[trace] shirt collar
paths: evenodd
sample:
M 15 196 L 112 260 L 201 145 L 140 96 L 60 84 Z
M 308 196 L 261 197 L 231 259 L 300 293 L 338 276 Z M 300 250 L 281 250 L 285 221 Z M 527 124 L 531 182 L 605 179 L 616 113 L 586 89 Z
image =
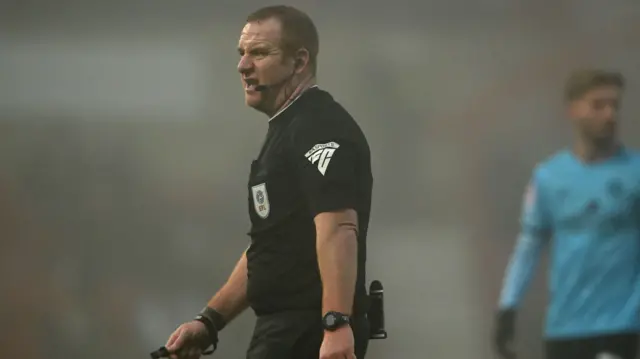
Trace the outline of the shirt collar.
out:
M 269 119 L 269 123 L 270 122 L 282 113 L 288 108 L 295 102 L 304 94 L 311 89 L 319 87 L 316 85 L 314 85 L 308 88 L 303 91 L 297 96 L 286 106 L 281 109 Z

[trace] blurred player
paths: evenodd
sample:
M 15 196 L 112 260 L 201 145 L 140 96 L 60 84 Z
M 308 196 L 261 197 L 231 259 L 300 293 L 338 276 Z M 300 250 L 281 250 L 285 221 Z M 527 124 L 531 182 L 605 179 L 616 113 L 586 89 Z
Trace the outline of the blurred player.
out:
M 533 275 L 542 249 L 549 242 L 551 246 L 549 280 L 550 298 L 546 321 L 545 342 L 547 359 L 635 359 L 640 325 L 640 154 L 621 145 L 617 137 L 618 113 L 625 81 L 622 74 L 600 70 L 584 70 L 573 73 L 566 82 L 565 95 L 567 112 L 573 126 L 575 138 L 572 148 L 558 152 L 535 168 L 525 196 L 521 223 L 522 229 L 507 269 L 499 305 L 495 336 L 496 349 L 503 358 L 515 358 L 514 346 L 516 310 Z

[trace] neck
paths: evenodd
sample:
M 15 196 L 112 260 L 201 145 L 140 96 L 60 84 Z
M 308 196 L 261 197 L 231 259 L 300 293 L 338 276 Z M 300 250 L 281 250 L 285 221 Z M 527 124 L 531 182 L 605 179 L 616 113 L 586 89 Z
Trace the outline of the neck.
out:
M 574 146 L 574 153 L 585 162 L 596 162 L 607 159 L 615 155 L 615 153 L 620 149 L 620 144 L 614 139 L 605 139 L 607 140 L 595 141 L 578 141 Z
M 291 92 L 284 90 L 281 94 L 282 98 L 278 101 L 276 101 L 276 105 L 274 110 L 266 114 L 271 118 L 288 106 L 300 96 L 304 92 L 316 84 L 315 76 L 311 76 L 301 81 L 297 86 L 295 86 Z M 281 105 L 277 105 L 278 103 Z

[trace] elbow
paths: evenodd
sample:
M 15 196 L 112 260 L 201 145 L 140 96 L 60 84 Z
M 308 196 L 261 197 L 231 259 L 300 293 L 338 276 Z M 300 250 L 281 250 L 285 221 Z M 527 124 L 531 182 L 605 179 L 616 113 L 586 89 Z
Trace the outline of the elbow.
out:
M 326 250 L 333 251 L 337 250 L 346 252 L 357 251 L 358 229 L 357 213 L 353 210 L 343 210 L 345 211 L 327 212 L 318 214 L 314 220 L 316 228 L 316 245 L 319 254 Z
M 353 254 L 357 254 L 357 244 L 358 240 L 356 231 L 350 228 L 337 227 L 335 230 L 330 233 L 326 233 L 325 235 L 317 235 L 317 249 L 319 253 L 325 250 L 329 250 L 333 251 L 336 250 L 344 253 Z

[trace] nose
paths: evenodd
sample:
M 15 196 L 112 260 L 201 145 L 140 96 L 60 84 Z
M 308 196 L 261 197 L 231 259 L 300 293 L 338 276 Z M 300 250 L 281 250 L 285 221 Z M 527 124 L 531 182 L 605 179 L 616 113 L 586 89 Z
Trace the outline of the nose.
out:
M 614 106 L 606 106 L 604 110 L 604 117 L 608 122 L 612 122 L 616 120 L 617 114 L 617 108 Z
M 237 67 L 238 71 L 242 74 L 245 74 L 249 72 L 253 69 L 253 63 L 251 59 L 247 56 L 242 56 L 239 61 Z

